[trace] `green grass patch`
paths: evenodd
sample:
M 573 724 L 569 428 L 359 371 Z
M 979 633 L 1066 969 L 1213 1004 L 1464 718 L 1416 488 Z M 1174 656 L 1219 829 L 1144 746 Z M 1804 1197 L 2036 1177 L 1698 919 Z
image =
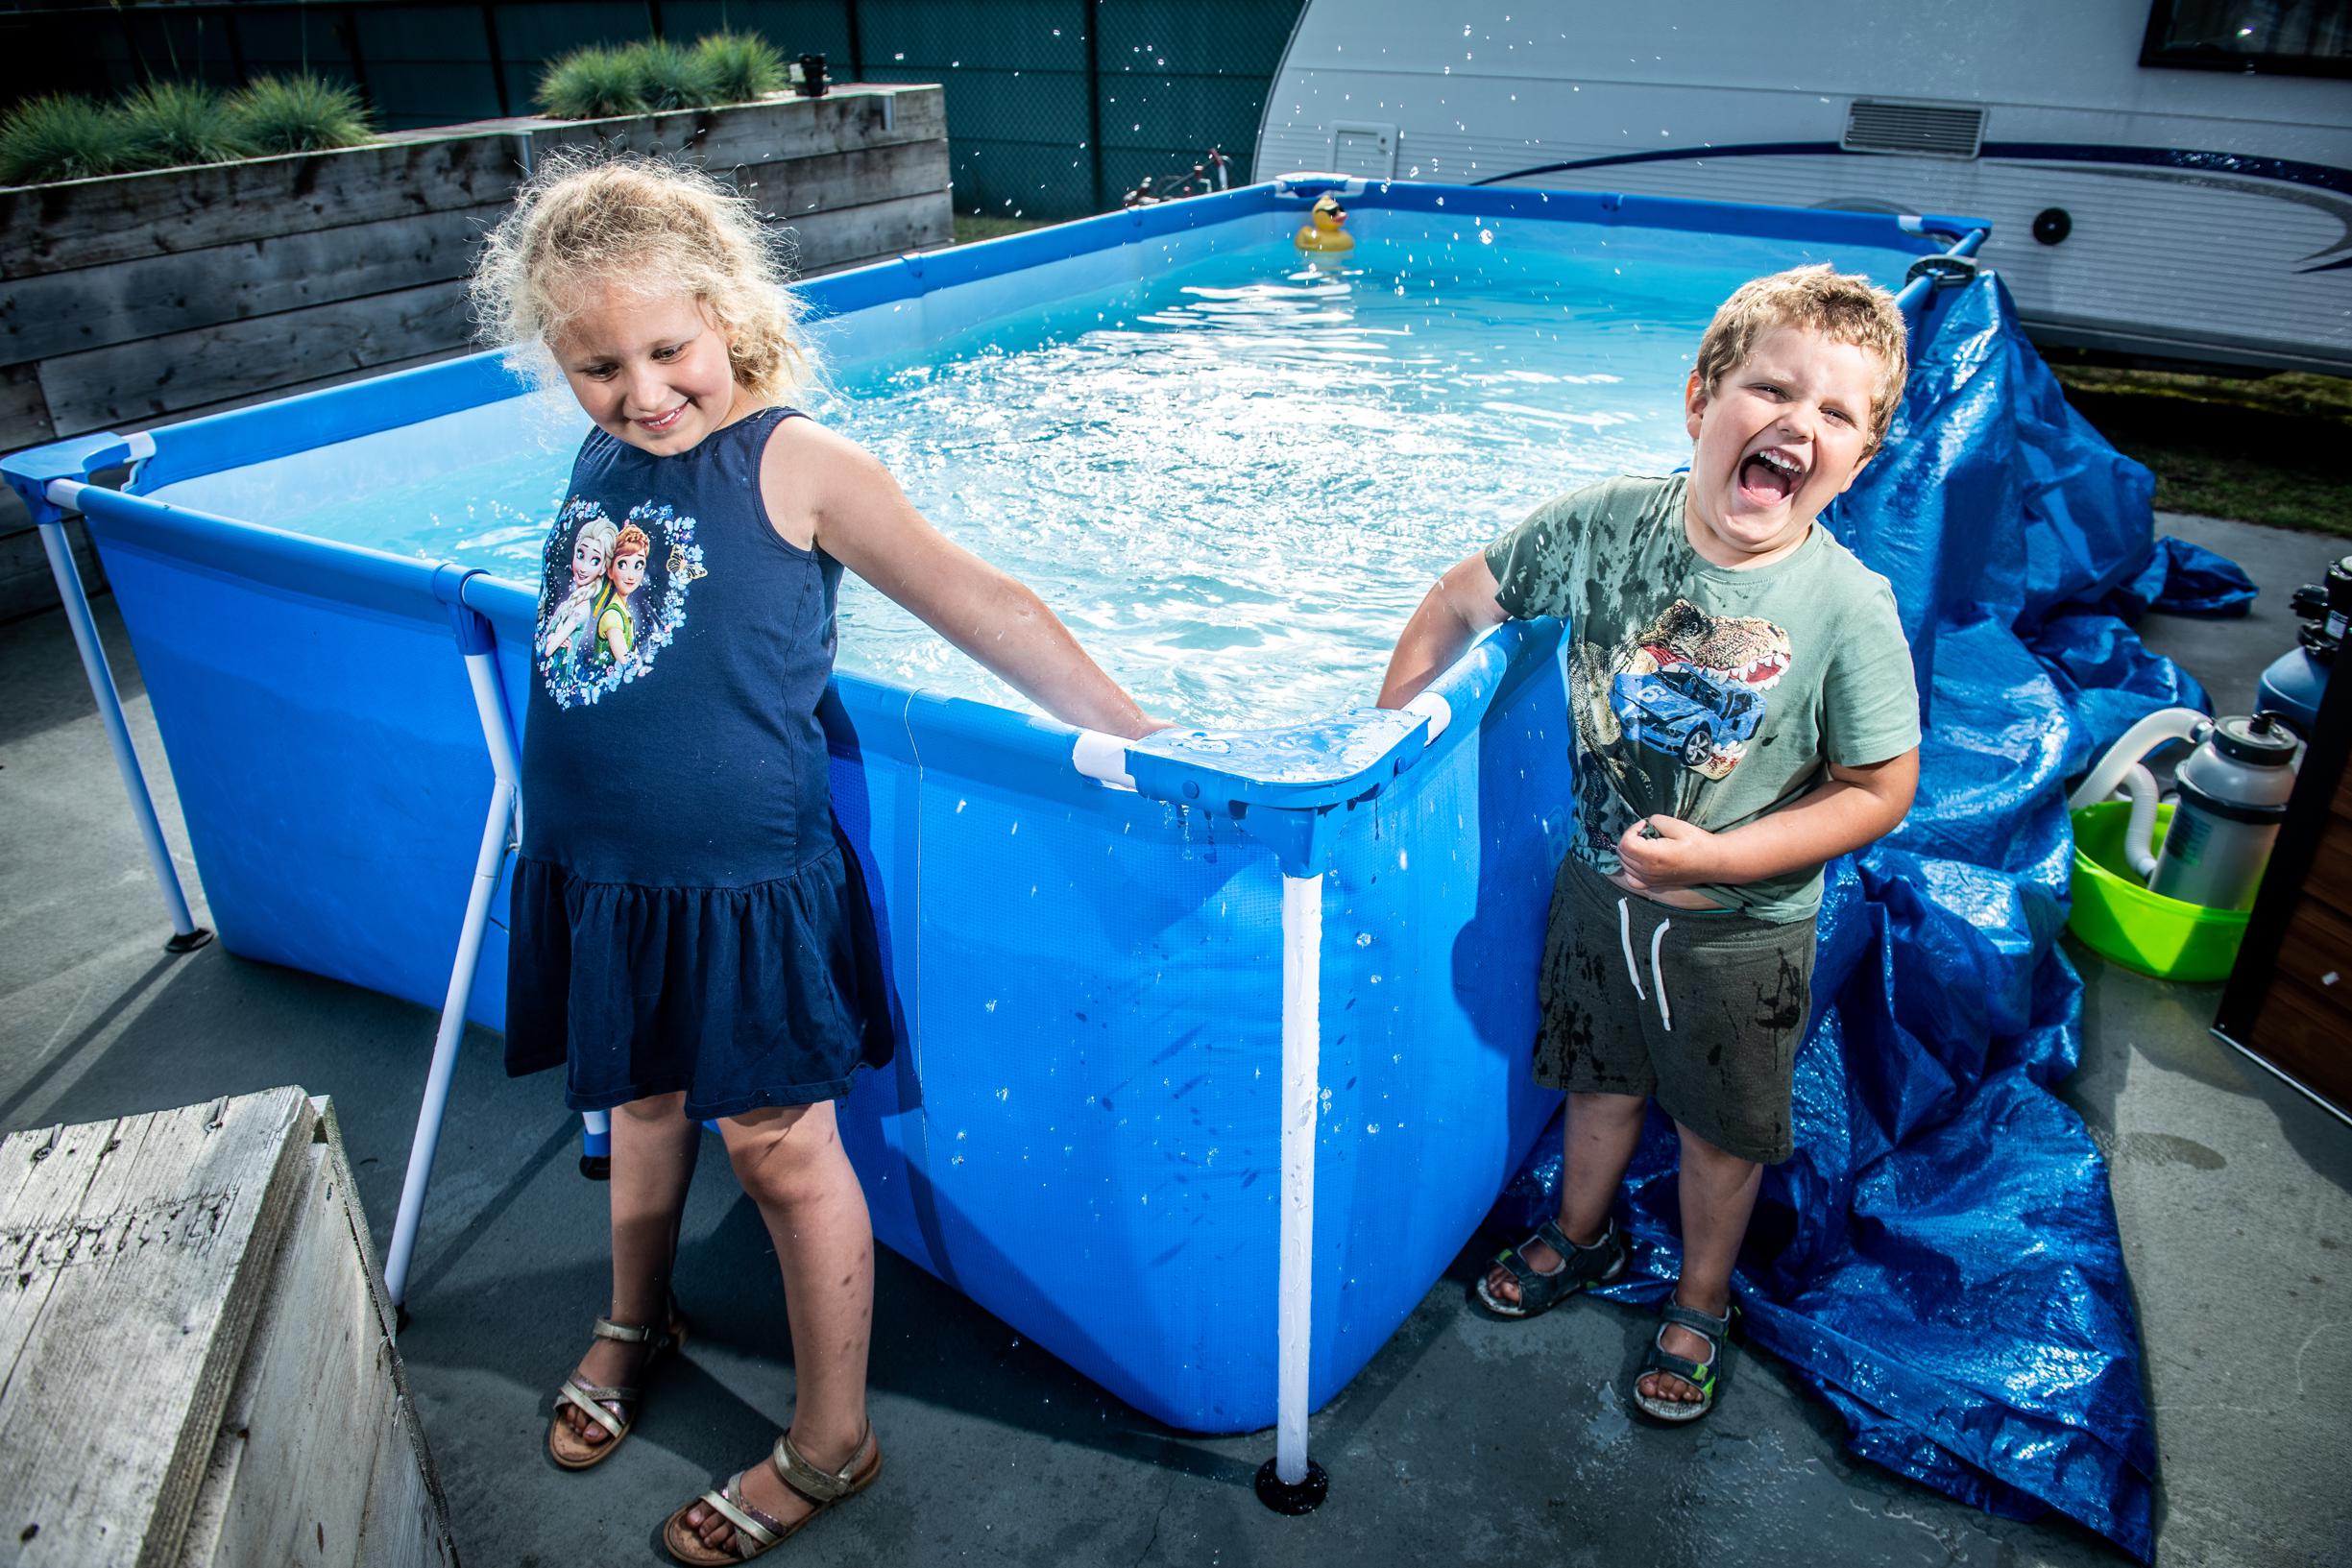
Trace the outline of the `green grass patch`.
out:
M 0 184 L 31 184 L 96 177 L 113 173 L 126 166 L 131 151 L 128 127 L 110 108 L 76 94 L 39 96 L 15 106 L 0 122 Z
M 553 60 L 544 73 L 535 98 L 544 114 L 560 119 L 588 119 L 643 112 L 647 108 L 636 65 L 621 52 L 602 46 L 584 46 Z
M 721 101 L 716 79 L 701 55 L 665 40 L 647 40 L 627 46 L 619 54 L 636 72 L 641 95 L 649 109 L 664 111 L 709 107 Z
M 355 88 L 304 73 L 287 77 L 268 76 L 256 78 L 228 99 L 228 112 L 240 136 L 258 154 L 287 154 L 360 146 L 372 139 L 372 126 Z
M 783 90 L 788 79 L 787 66 L 781 53 L 763 36 L 751 34 L 722 33 L 700 37 L 691 50 L 713 85 L 717 103 L 753 102 L 768 93 Z
M 705 36 L 690 47 L 664 40 L 647 40 L 617 48 L 598 45 L 580 48 L 553 61 L 543 76 L 536 99 L 543 112 L 553 118 L 583 119 L 642 112 L 685 109 L 753 101 L 785 85 L 788 72 L 781 53 L 757 35 L 723 33 Z
M 2115 368 L 2053 362 L 2070 402 L 2119 448 L 2154 471 L 2158 508 L 2340 537 L 2352 533 L 2352 379 L 2293 373 L 2240 377 Z
M 230 161 L 250 156 L 253 151 L 230 112 L 225 98 L 216 90 L 199 84 L 157 81 L 123 98 L 119 110 L 129 131 L 131 168 L 162 168 Z

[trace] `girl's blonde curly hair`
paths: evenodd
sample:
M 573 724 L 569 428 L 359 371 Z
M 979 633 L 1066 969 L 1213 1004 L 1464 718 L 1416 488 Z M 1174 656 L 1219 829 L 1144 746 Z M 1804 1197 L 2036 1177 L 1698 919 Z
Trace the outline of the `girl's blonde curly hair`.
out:
M 813 381 L 817 367 L 799 331 L 805 308 L 786 281 L 788 269 L 753 205 L 698 168 L 640 156 L 567 150 L 544 161 L 519 191 L 513 209 L 490 232 L 469 286 L 480 336 L 511 350 L 543 384 L 558 376 L 551 350 L 570 318 L 605 287 L 681 288 L 701 302 L 726 337 L 734 381 L 765 403 L 788 402 Z

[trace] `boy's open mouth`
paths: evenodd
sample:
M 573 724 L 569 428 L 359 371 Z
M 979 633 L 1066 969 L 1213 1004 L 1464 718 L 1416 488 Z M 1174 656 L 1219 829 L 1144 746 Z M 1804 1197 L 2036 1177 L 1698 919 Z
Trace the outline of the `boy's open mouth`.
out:
M 1742 460 L 1738 471 L 1738 483 L 1741 494 L 1754 504 L 1770 505 L 1785 501 L 1793 493 L 1806 474 L 1806 465 L 1783 447 L 1765 447 Z

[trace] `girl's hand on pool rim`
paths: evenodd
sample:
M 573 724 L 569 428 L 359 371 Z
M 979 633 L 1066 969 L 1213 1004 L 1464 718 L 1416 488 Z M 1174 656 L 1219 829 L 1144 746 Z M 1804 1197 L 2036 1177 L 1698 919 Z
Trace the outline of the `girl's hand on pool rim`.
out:
M 1616 847 L 1617 857 L 1625 872 L 1644 888 L 1674 889 L 1720 880 L 1717 835 L 1687 822 L 1659 813 L 1637 821 L 1622 835 Z
M 1026 585 L 941 534 L 922 516 L 881 462 L 853 442 L 806 419 L 781 421 L 768 439 L 761 469 L 761 495 L 775 532 L 799 549 L 820 549 L 938 632 L 953 644 L 1064 724 L 1132 738 L 1149 720 L 1135 701 L 1097 664 L 1047 605 Z

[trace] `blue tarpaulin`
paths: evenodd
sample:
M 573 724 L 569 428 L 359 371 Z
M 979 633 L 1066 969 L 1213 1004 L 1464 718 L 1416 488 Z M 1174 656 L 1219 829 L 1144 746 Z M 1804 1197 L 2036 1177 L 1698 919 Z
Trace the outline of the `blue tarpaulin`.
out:
M 2050 1089 L 2075 1067 L 2081 1037 L 2080 980 L 2055 940 L 2067 915 L 2072 843 L 2062 786 L 2134 719 L 2161 706 L 2207 706 L 2194 679 L 2145 648 L 2122 617 L 2160 599 L 2223 601 L 2244 578 L 2219 556 L 2151 540 L 2151 478 L 2075 414 L 2020 330 L 2005 288 L 1989 275 L 1946 297 L 1915 347 L 1912 378 L 1887 445 L 1829 519 L 1841 538 L 1894 583 L 1926 694 L 1928 727 L 1917 803 L 1897 833 L 1831 868 L 1822 914 L 1815 1023 L 1796 1065 L 1796 1157 L 1769 1172 L 1736 1282 L 1756 1344 L 1783 1358 L 1847 1419 L 1854 1452 L 1966 1501 L 2019 1518 L 2056 1508 L 2147 1558 L 2155 1457 L 2138 1337 L 2103 1158 L 2079 1118 Z M 1656 1111 L 1627 1181 L 1637 1268 L 1605 1294 L 1655 1301 L 1680 1266 L 1673 1133 Z M 1532 1225 L 1555 1205 L 1561 1151 L 1552 1135 L 1504 1194 L 1503 1218 Z

